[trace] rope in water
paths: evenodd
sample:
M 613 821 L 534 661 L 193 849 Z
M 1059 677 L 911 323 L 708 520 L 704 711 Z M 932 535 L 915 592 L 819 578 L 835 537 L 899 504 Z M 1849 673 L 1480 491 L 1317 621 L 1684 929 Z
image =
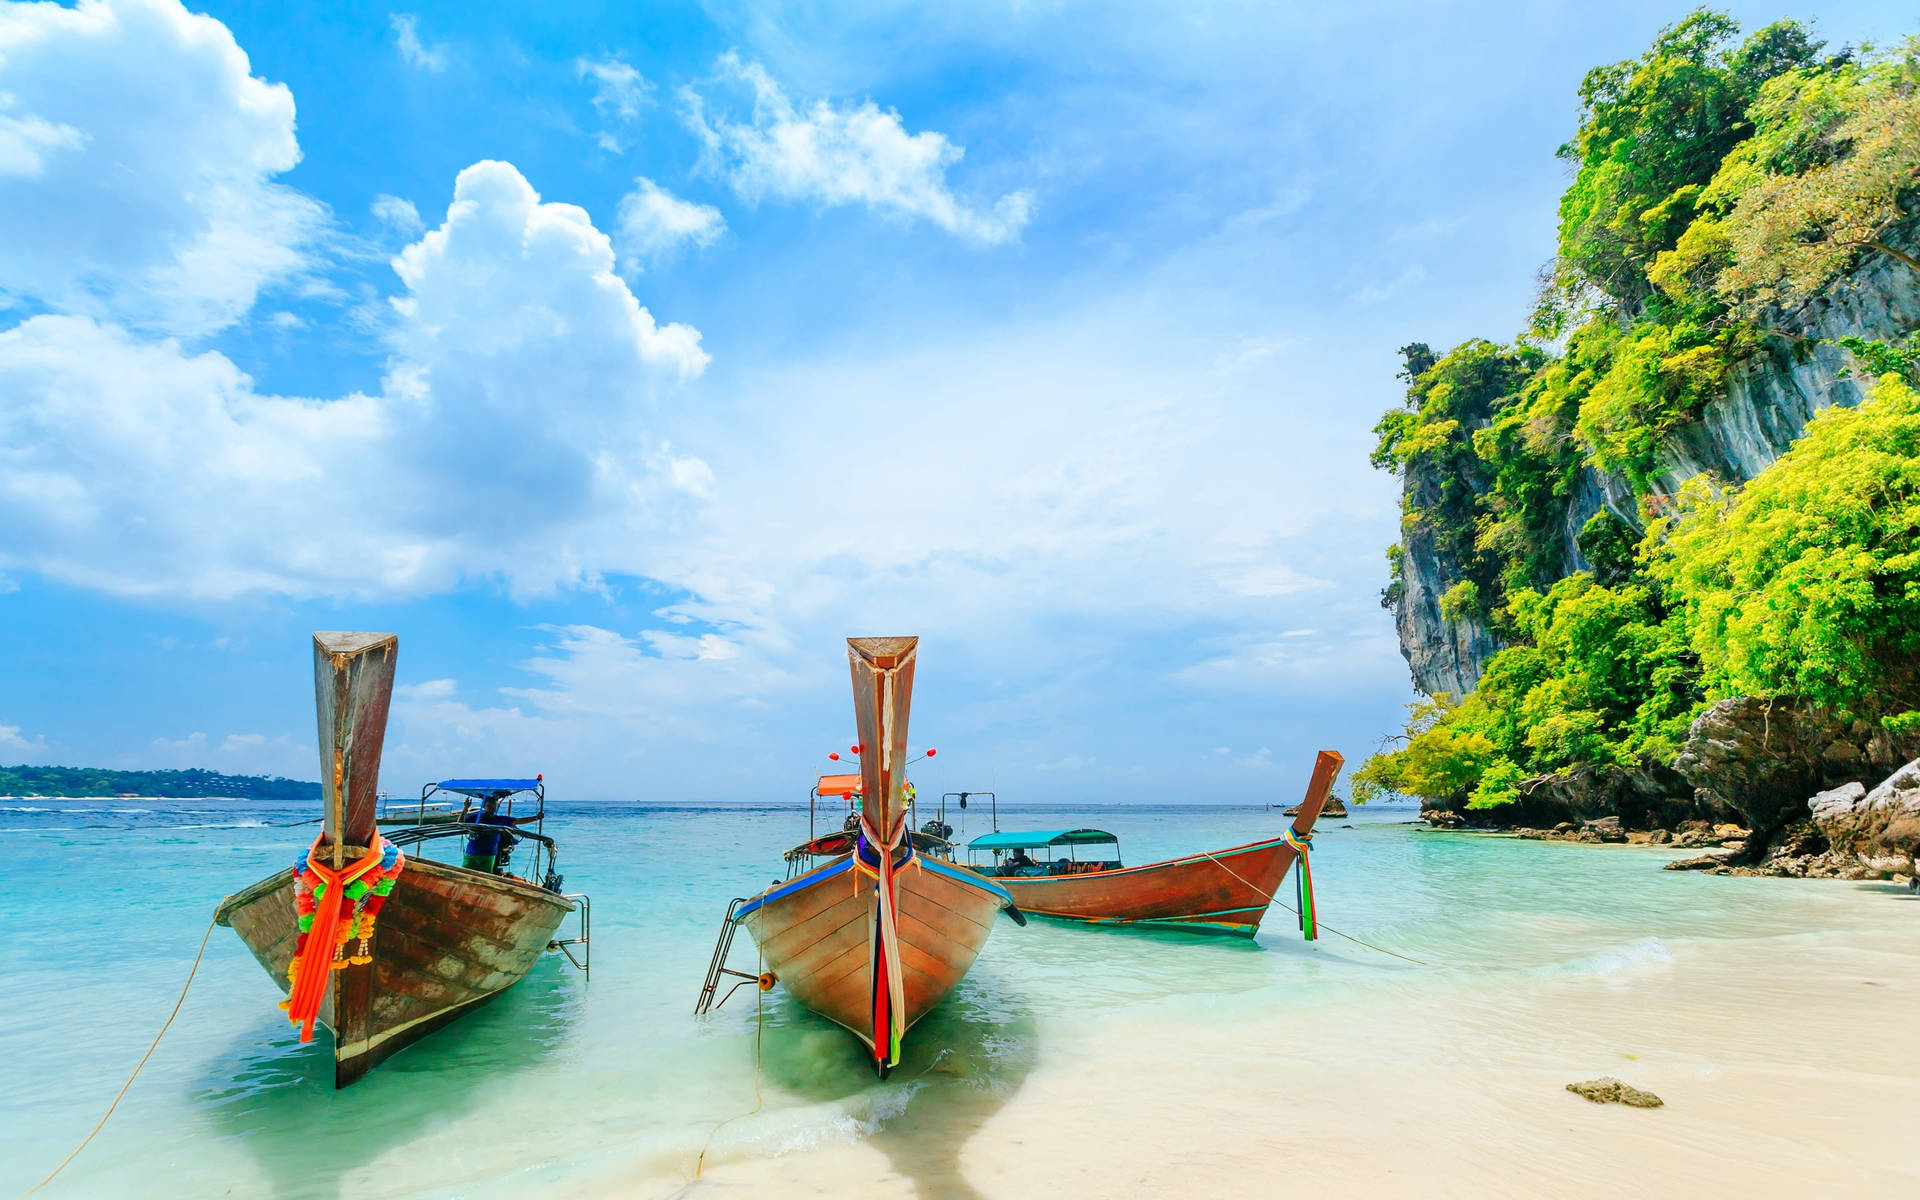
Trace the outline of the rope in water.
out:
M 70 1165 L 102 1129 L 151 1057 L 181 1009 L 196 974 L 212 932 L 217 923 L 217 918 L 210 921 L 200 943 L 193 963 L 176 1003 L 151 1044 L 96 1125 L 72 1152 L 46 1177 L 22 1194 L 22 1198 L 35 1195 Z
M 760 1083 L 761 1072 L 762 1038 L 764 1030 L 764 1006 L 765 988 L 756 987 L 756 1025 L 753 1085 L 755 1097 L 755 1105 L 750 1111 L 722 1120 L 710 1130 L 703 1144 L 696 1162 L 696 1170 L 688 1186 L 701 1179 L 706 1155 L 711 1147 L 714 1136 L 728 1124 L 754 1116 L 760 1111 L 764 1103 Z M 765 968 L 763 950 L 758 955 L 759 974 L 764 978 Z
M 1349 941 L 1380 953 L 1420 966 L 1430 966 L 1428 963 L 1374 944 L 1339 930 L 1316 920 L 1317 927 Z M 1274 893 L 1267 892 L 1247 879 L 1209 852 L 1202 852 L 1203 856 L 1213 861 L 1256 893 L 1265 896 L 1270 903 L 1279 904 L 1282 908 L 1299 915 L 1299 910 L 1278 901 Z

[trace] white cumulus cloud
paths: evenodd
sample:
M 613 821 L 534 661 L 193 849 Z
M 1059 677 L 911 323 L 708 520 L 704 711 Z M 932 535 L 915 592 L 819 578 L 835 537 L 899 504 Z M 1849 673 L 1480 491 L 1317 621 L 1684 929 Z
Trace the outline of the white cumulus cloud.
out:
M 616 568 L 653 511 L 707 487 L 712 475 L 696 457 L 673 454 L 648 431 L 661 382 L 700 374 L 708 361 L 696 329 L 658 324 L 615 273 L 612 245 L 577 206 L 544 203 L 512 165 L 484 161 L 460 173 L 445 220 L 394 260 L 405 291 L 394 299 L 393 356 L 380 393 L 321 400 L 263 395 L 226 356 L 140 335 L 94 317 L 44 313 L 0 333 L 0 508 L 0 564 L 118 593 L 228 596 L 260 590 L 304 595 L 441 591 L 472 573 L 500 573 L 536 590 Z
M 0 237 L 0 297 L 31 298 L 47 306 L 183 335 L 201 335 L 237 320 L 267 283 L 299 272 L 326 218 L 323 205 L 272 180 L 299 162 L 293 98 L 286 87 L 253 77 L 247 56 L 223 24 L 167 0 L 85 0 L 73 9 L 51 4 L 0 4 L 0 229 L 14 232 Z
M 863 204 L 881 213 L 927 220 L 950 233 L 986 245 L 1016 239 L 1031 217 L 1034 199 L 1028 190 L 1011 191 L 985 207 L 958 197 L 949 185 L 947 174 L 965 152 L 939 132 L 908 133 L 899 114 L 868 101 L 840 106 L 824 99 L 798 107 L 764 68 L 730 53 L 720 57 L 714 92 L 750 93 L 750 111 L 742 117 L 731 116 L 713 96 L 690 86 L 680 90 L 685 119 L 703 144 L 708 161 L 743 198 L 817 202 L 824 205 Z

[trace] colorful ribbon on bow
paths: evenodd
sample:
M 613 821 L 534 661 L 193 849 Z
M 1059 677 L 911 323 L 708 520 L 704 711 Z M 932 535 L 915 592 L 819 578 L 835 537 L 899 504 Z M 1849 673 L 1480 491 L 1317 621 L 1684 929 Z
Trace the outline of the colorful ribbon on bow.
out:
M 1285 838 L 1289 846 L 1296 850 L 1298 857 L 1298 869 L 1296 876 L 1299 922 L 1305 941 L 1317 940 L 1317 923 L 1314 905 L 1314 896 L 1311 872 L 1311 833 L 1299 834 L 1289 827 L 1285 831 Z
M 894 854 L 905 835 L 907 824 L 903 821 L 890 842 L 880 843 L 864 811 L 861 818 L 863 841 L 876 852 L 875 882 L 878 904 L 878 928 L 874 943 L 872 966 L 873 991 L 872 996 L 873 1046 L 877 1061 L 888 1070 L 898 1064 L 906 1022 L 904 981 L 899 947 Z
M 310 1042 L 331 971 L 353 964 L 371 964 L 370 942 L 377 916 L 405 863 L 398 849 L 376 833 L 364 857 L 336 871 L 319 862 L 324 832 L 294 863 L 294 903 L 299 931 L 294 954 L 288 967 L 289 997 L 279 1005 L 300 1030 L 300 1042 Z M 346 944 L 357 936 L 358 950 L 349 957 Z

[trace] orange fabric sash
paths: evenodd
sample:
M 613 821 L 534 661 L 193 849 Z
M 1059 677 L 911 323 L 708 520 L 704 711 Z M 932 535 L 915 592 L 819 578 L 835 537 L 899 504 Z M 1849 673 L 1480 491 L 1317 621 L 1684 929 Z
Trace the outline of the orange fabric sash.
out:
M 347 885 L 380 865 L 383 853 L 382 840 L 376 835 L 365 856 L 336 872 L 322 864 L 320 857 L 322 835 L 317 837 L 308 855 L 308 867 L 325 885 L 324 894 L 316 900 L 313 922 L 308 932 L 304 951 L 298 959 L 287 1007 L 289 1019 L 300 1027 L 300 1042 L 312 1041 L 314 1026 L 326 989 L 339 943 L 340 924 L 349 907 L 345 894 Z

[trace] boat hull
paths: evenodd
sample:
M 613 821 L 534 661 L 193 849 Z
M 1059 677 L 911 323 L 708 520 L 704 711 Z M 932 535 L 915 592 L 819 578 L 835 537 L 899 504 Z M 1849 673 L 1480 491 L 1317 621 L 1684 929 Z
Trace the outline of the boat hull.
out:
M 522 978 L 546 950 L 574 903 L 529 883 L 420 859 L 409 859 L 378 919 L 371 945 L 372 963 L 335 971 L 317 1019 L 333 1033 L 337 1088 L 356 1081 L 385 1058 L 488 1001 Z M 284 992 L 297 934 L 292 873 L 285 869 L 224 900 L 215 919 L 232 927 Z
M 1294 848 L 1281 838 L 1131 868 L 1055 877 L 995 877 L 1026 915 L 1093 923 L 1172 928 L 1193 932 L 1253 937 L 1298 855 Z
M 849 1030 L 874 1051 L 874 942 L 880 924 L 875 875 L 855 866 L 849 855 L 751 899 L 736 918 L 755 939 L 763 965 L 798 1002 Z M 1004 888 L 953 865 L 918 854 L 895 874 L 900 954 L 906 1029 L 938 1004 L 967 973 L 991 931 L 994 918 L 1011 903 Z

